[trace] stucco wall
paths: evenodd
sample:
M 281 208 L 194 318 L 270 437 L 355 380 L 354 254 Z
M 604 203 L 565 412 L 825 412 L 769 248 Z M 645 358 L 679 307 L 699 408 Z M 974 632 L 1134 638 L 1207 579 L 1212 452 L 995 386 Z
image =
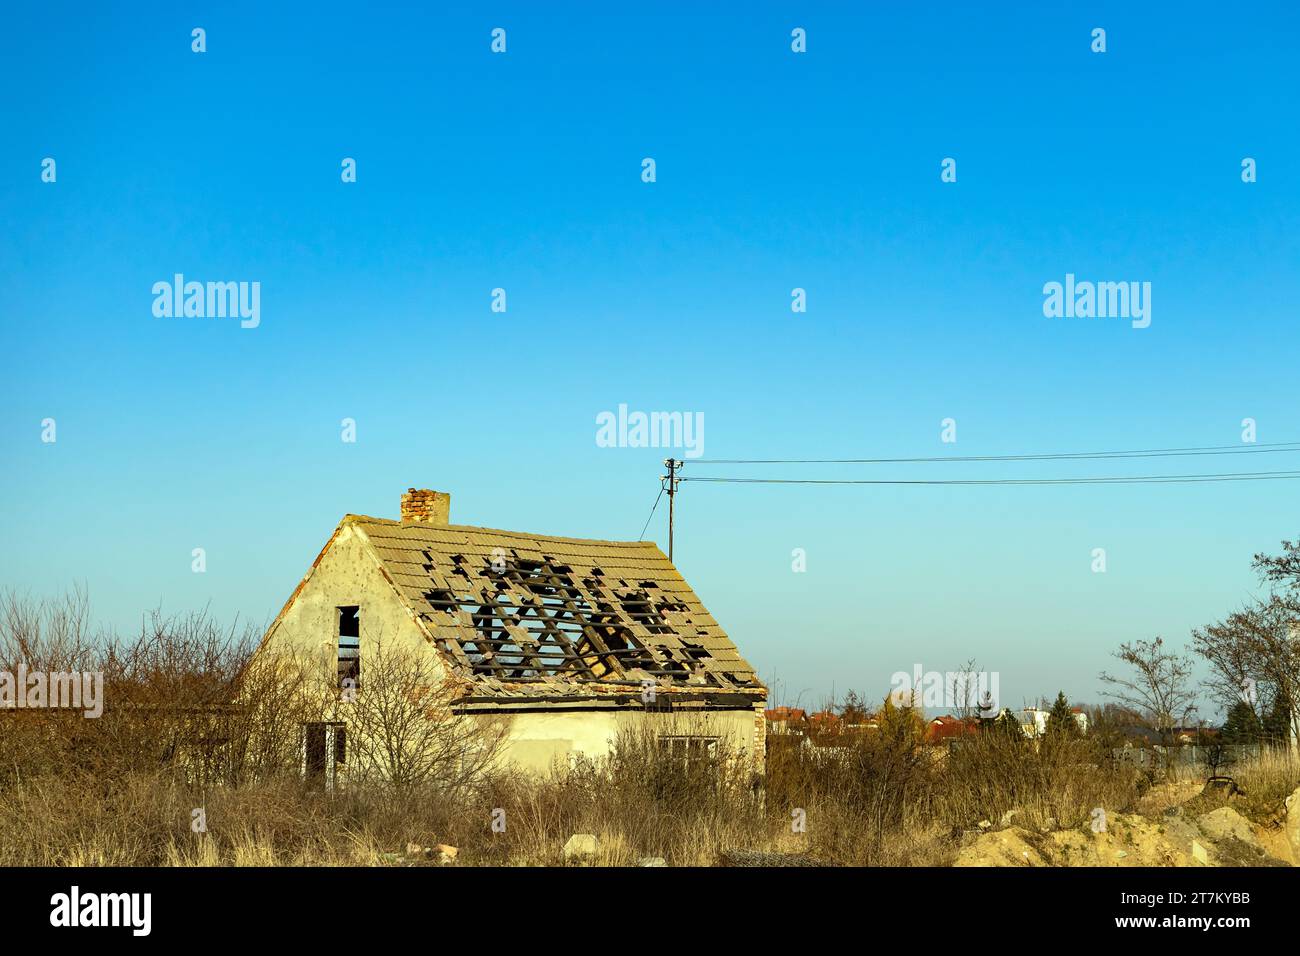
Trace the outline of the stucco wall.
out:
M 396 640 L 399 646 L 424 647 L 431 655 L 435 653 L 381 571 L 358 531 L 349 525 L 343 525 L 332 544 L 321 557 L 297 596 L 267 637 L 264 650 L 280 651 L 293 649 L 318 659 L 324 676 L 332 680 L 336 665 L 339 606 L 360 606 L 360 642 L 363 682 L 368 648 L 373 654 L 374 642 Z
M 504 757 L 517 767 L 534 772 L 547 772 L 556 761 L 566 766 L 572 754 L 600 758 L 608 754 L 612 743 L 620 733 L 650 730 L 657 734 L 717 737 L 725 741 L 727 749 L 734 754 L 744 752 L 748 760 L 755 761 L 754 713 L 749 710 L 719 711 L 702 714 L 684 712 L 668 713 L 649 713 L 635 710 L 539 713 L 516 714 L 510 719 Z

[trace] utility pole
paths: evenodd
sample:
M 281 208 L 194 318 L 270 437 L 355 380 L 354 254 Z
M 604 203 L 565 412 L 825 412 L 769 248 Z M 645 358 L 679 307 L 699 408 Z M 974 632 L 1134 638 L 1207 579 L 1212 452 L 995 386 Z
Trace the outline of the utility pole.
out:
M 674 549 L 674 501 L 678 479 L 675 472 L 683 465 L 682 461 L 670 458 L 664 460 L 664 464 L 668 469 L 668 475 L 662 477 L 667 482 L 666 491 L 669 497 L 669 546 L 668 557 L 672 562 Z

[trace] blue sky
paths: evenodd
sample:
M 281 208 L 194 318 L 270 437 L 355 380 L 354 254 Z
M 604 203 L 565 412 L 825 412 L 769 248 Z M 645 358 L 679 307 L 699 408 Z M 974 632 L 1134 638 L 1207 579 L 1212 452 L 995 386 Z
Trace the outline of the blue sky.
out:
M 0 275 L 6 347 L 0 352 L 1 583 L 46 595 L 83 581 L 104 621 L 130 628 L 147 607 L 268 621 L 345 512 L 395 516 L 400 492 L 413 485 L 451 491 L 453 521 L 576 536 L 636 538 L 658 490 L 663 450 L 596 447 L 595 415 L 618 407 L 703 413 L 707 458 L 832 458 L 994 454 L 1233 444 L 1250 416 L 1262 442 L 1296 441 L 1296 263 L 1300 261 L 1294 5 L 1263 3 L 1231 16 L 1210 3 L 1137 10 L 1130 4 L 955 4 L 932 9 L 855 4 L 748 3 L 742 15 L 668 3 L 620 14 L 596 4 L 412 6 L 314 4 L 299 13 L 258 4 L 50 5 L 8 9 L 0 39 Z M 1296 535 L 1294 481 L 1178 486 L 824 488 L 685 484 L 678 499 L 678 565 L 759 671 L 808 704 L 851 686 L 880 698 L 895 670 L 952 669 L 972 656 L 1000 676 L 1004 704 L 1056 693 L 1095 701 L 1098 674 L 1119 642 L 1162 634 L 1176 644 L 1256 591 L 1249 556 Z M 1042 285 L 1065 277 L 1152 283 L 1152 323 L 1043 317 Z M 180 272 L 192 279 L 261 282 L 261 323 L 153 316 L 151 286 Z M 1295 455 L 1145 462 L 962 466 L 961 478 L 1294 468 Z M 957 476 L 954 464 L 872 469 L 874 477 Z M 762 469 L 772 476 L 868 476 L 866 469 Z M 759 474 L 755 468 L 688 466 L 686 474 Z M 1241 182 L 1242 157 L 1258 160 L 1258 183 Z M 957 444 L 940 443 L 940 421 L 957 420 Z M 790 51 L 792 28 L 807 29 L 808 53 Z M 807 289 L 808 312 L 790 312 L 793 287 Z M 490 53 L 492 28 L 507 30 L 506 54 Z M 192 548 L 206 548 L 208 572 L 191 573 Z M 342 158 L 357 160 L 357 183 L 340 182 Z M 957 159 L 957 183 L 939 181 L 944 157 Z M 1107 29 L 1107 52 L 1090 52 L 1092 28 Z M 207 53 L 191 52 L 191 28 L 207 30 Z M 807 573 L 791 572 L 791 549 L 806 549 Z M 507 289 L 507 313 L 489 310 L 495 287 Z M 341 419 L 356 419 L 357 442 L 340 441 Z M 42 158 L 57 160 L 57 182 L 41 182 Z M 57 420 L 57 442 L 41 442 L 42 419 Z M 1095 547 L 1107 549 L 1107 573 L 1090 570 Z M 657 182 L 641 182 L 642 158 L 656 160 Z M 662 507 L 648 532 L 666 547 Z

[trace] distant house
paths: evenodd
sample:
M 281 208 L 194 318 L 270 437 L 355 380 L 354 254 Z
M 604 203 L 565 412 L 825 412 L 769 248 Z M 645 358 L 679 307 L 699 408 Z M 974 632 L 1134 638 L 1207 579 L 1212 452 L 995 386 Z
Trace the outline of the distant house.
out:
M 927 743 L 941 744 L 957 738 L 977 733 L 979 726 L 979 721 L 975 719 L 964 720 L 950 715 L 941 715 L 930 720 L 927 725 L 926 734 Z
M 1082 733 L 1087 734 L 1089 727 L 1088 714 L 1079 706 L 1075 706 L 1071 708 L 1072 714 Z
M 1194 726 L 1192 727 L 1176 727 L 1172 729 L 1172 736 L 1175 742 L 1182 744 L 1201 744 L 1213 742 L 1220 734 L 1219 729 L 1206 726 Z
M 830 710 L 824 710 L 813 713 L 808 719 L 808 731 L 810 735 L 819 736 L 837 736 L 843 732 L 845 726 L 839 715 Z
M 806 733 L 808 721 L 806 712 L 802 709 L 781 706 L 766 710 L 764 715 L 767 725 L 767 733 L 771 735 L 781 735 Z
M 878 715 L 872 714 L 866 714 L 859 719 L 852 722 L 843 719 L 843 732 L 849 734 L 859 734 L 877 731 L 879 728 Z
M 1032 738 L 1041 737 L 1046 733 L 1048 718 L 1051 711 L 1038 708 L 1026 707 L 1022 712 L 1021 726 L 1026 735 Z M 1080 732 L 1086 733 L 1088 729 L 1088 717 L 1081 707 L 1076 706 L 1071 708 L 1071 714 Z
M 802 709 L 782 706 L 765 711 L 769 744 L 779 740 L 786 740 L 790 743 L 834 747 L 850 746 L 857 737 L 876 731 L 879 727 L 877 716 L 858 710 L 849 711 L 849 716 L 828 708 L 809 714 Z
M 1133 745 L 1146 745 L 1153 746 L 1160 745 L 1162 741 L 1161 734 L 1155 729 L 1137 724 L 1128 724 L 1117 729 L 1125 741 L 1124 747 L 1129 747 Z
M 401 497 L 401 520 L 348 515 L 343 518 L 263 638 L 257 655 L 286 654 L 306 662 L 334 700 L 326 719 L 301 727 L 304 773 L 332 782 L 346 770 L 350 744 L 348 691 L 364 697 L 380 641 L 426 660 L 453 690 L 448 718 L 507 727 L 502 758 L 523 770 L 542 771 L 577 756 L 602 757 L 620 731 L 649 729 L 672 753 L 712 752 L 721 739 L 763 769 L 766 690 L 732 641 L 665 555 L 651 542 L 577 539 L 450 524 L 448 494 L 413 488 Z M 684 722 L 705 725 L 709 736 L 685 739 L 679 729 Z

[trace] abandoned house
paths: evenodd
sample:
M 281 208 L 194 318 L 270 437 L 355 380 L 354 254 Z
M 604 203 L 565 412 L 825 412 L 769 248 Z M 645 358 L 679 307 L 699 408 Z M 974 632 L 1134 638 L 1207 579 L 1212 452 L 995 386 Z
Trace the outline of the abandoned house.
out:
M 449 524 L 450 495 L 413 488 L 401 496 L 401 520 L 345 515 L 263 639 L 258 654 L 292 650 L 339 690 L 367 693 L 367 658 L 383 640 L 430 656 L 452 690 L 450 713 L 502 727 L 500 758 L 522 769 L 541 772 L 580 756 L 602 758 L 619 732 L 652 733 L 662 751 L 690 759 L 714 753 L 720 740 L 761 773 L 765 749 L 765 689 L 730 639 L 661 550 L 654 543 L 575 539 Z M 347 776 L 348 709 L 339 705 L 330 719 L 302 728 L 303 769 L 308 775 Z

